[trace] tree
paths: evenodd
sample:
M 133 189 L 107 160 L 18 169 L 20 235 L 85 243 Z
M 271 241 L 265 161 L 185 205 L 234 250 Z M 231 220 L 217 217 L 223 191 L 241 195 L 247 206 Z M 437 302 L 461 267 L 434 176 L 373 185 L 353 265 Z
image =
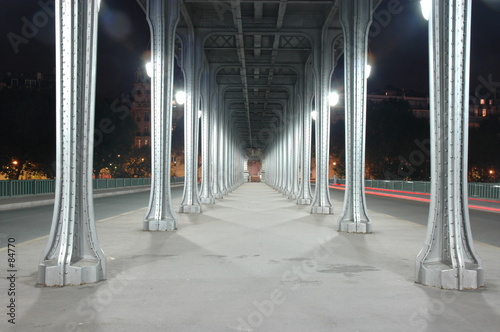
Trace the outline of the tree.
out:
M 482 120 L 479 127 L 470 129 L 469 138 L 469 181 L 474 182 L 494 182 L 499 181 L 500 177 L 500 118 L 489 117 Z
M 429 136 L 429 119 L 415 118 L 407 102 L 396 99 L 389 99 L 378 103 L 368 103 L 367 111 L 366 152 L 366 166 L 370 177 L 375 179 L 410 180 L 421 180 L 428 179 L 430 171 L 428 151 L 422 148 Z
M 144 146 L 139 149 L 135 148 L 131 150 L 125 159 L 125 161 L 122 165 L 123 177 L 140 178 L 147 177 L 151 176 L 151 146 Z

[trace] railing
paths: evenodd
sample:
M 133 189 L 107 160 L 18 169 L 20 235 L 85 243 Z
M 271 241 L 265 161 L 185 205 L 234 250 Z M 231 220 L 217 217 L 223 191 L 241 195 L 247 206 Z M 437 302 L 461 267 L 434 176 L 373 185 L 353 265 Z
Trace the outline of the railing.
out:
M 55 180 L 0 180 L 0 197 L 7 197 L 27 195 L 34 195 L 51 193 L 55 193 Z
M 111 178 L 109 179 L 93 179 L 93 189 L 109 189 L 118 188 L 131 187 L 147 185 L 151 184 L 151 178 Z
M 365 180 L 365 187 L 372 188 L 396 190 L 423 193 L 430 193 L 431 185 L 430 181 L 406 181 L 384 180 Z M 500 183 L 468 183 L 468 193 L 470 198 L 479 198 L 500 200 Z M 345 179 L 329 179 L 329 184 L 345 184 Z
M 54 178 L 49 180 L 0 180 L 0 197 L 7 197 L 22 196 L 55 193 L 55 182 Z M 108 189 L 132 187 L 150 185 L 152 180 L 149 178 L 112 178 L 110 179 L 93 179 L 93 189 L 97 190 L 102 189 Z M 184 182 L 184 177 L 171 177 L 171 184 L 176 184 Z

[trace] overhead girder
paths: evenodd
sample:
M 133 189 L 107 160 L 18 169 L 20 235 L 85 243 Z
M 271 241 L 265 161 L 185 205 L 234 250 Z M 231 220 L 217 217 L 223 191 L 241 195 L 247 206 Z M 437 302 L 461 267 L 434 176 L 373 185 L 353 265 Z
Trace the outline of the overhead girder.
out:
M 277 109 L 276 106 L 282 106 L 278 109 L 284 110 L 285 106 L 284 105 L 290 101 L 290 97 L 295 87 L 294 85 L 286 85 L 288 86 L 274 87 L 271 94 L 267 96 L 262 96 L 258 99 L 253 99 L 250 109 L 251 118 L 250 125 L 255 133 L 259 136 L 259 142 L 262 142 L 257 146 L 261 147 L 267 145 L 267 139 L 263 141 L 261 132 L 265 130 L 266 132 L 275 130 L 268 123 L 274 118 L 271 114 L 275 114 Z M 229 86 L 225 91 L 225 96 L 224 100 L 225 104 L 228 109 L 238 109 L 242 117 L 244 116 L 242 111 L 246 109 L 241 99 L 241 92 Z M 240 130 L 240 136 L 244 142 L 249 140 L 244 136 L 248 133 L 244 130 Z M 234 105 L 238 105 L 239 107 L 234 107 Z

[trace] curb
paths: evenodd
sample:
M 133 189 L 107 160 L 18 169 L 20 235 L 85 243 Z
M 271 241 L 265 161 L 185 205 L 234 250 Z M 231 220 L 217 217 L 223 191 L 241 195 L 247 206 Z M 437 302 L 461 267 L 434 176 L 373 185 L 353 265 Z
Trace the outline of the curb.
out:
M 54 204 L 55 200 L 54 198 L 50 199 L 45 199 L 37 200 L 22 202 L 12 203 L 0 204 L 0 211 L 6 211 L 33 207 L 44 206 Z M 149 191 L 151 187 L 149 185 L 145 187 L 143 186 L 132 189 L 123 190 L 101 193 L 94 191 L 93 199 L 105 197 L 122 195 L 136 193 L 140 192 Z M 173 188 L 182 186 L 185 184 L 175 184 L 170 186 Z M 107 189 L 101 189 L 104 190 L 109 190 Z

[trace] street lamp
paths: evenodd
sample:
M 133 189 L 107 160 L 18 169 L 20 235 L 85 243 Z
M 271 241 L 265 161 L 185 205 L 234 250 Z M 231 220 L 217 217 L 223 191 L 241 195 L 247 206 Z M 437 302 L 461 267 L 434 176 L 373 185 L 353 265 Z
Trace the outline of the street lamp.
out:
M 152 62 L 147 62 L 145 65 L 147 75 L 150 77 L 152 77 L 153 71 L 153 66 Z
M 18 165 L 18 161 L 17 160 L 14 160 L 13 159 L 12 164 L 17 166 Z
M 371 69 L 372 69 L 371 65 L 367 64 L 366 67 L 366 78 L 369 78 L 371 73 Z
M 339 95 L 336 91 L 334 91 L 329 94 L 329 103 L 331 107 L 336 106 L 338 104 L 340 96 Z
M 429 20 L 431 12 L 432 0 L 421 0 L 420 2 L 422 14 L 425 20 Z
M 186 99 L 186 93 L 183 91 L 178 91 L 175 95 L 175 99 L 177 104 L 182 105 L 185 103 Z

